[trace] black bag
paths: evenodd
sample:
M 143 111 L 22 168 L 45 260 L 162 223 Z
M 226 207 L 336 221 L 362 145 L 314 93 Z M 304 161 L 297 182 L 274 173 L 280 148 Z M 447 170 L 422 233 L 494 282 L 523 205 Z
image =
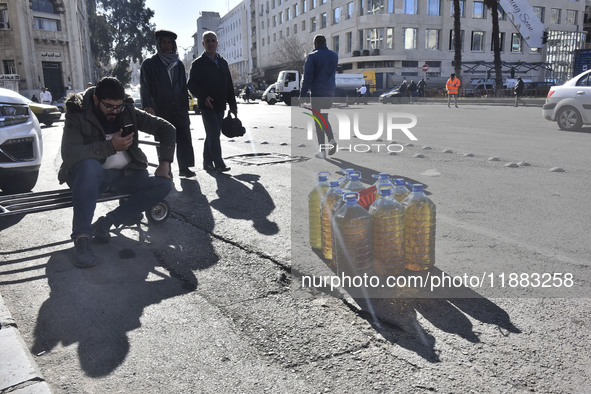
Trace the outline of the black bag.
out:
M 232 112 L 229 111 L 227 116 L 222 120 L 222 132 L 225 136 L 229 138 L 240 137 L 244 135 L 246 131 L 241 122 L 236 116 L 232 117 Z

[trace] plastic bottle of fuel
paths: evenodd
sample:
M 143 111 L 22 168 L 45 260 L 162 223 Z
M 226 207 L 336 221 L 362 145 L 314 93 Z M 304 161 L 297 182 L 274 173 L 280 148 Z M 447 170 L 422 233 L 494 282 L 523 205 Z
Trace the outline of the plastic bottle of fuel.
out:
M 347 190 L 338 189 L 335 193 L 340 197 L 337 201 L 333 206 L 331 213 L 331 245 L 332 253 L 331 267 L 338 268 L 338 257 L 336 254 L 336 249 L 335 236 L 332 219 L 336 214 L 345 204 L 345 200 L 344 195 L 351 192 Z
M 329 182 L 330 186 L 321 199 L 321 232 L 322 252 L 325 259 L 332 260 L 332 231 L 331 227 L 332 213 L 332 208 L 341 198 L 339 186 L 339 181 L 333 181 L 335 180 Z M 328 265 L 332 268 L 336 268 L 331 261 Z
M 400 203 L 402 203 L 410 193 L 410 190 L 405 186 L 405 182 L 404 179 L 396 179 L 394 180 L 394 184 L 393 197 Z
M 407 269 L 414 271 L 428 270 L 434 266 L 435 259 L 436 208 L 434 203 L 425 195 L 422 184 L 413 184 L 412 191 L 403 202 L 404 210 L 405 263 Z
M 372 239 L 372 219 L 368 212 L 357 203 L 358 197 L 357 193 L 348 193 L 344 195 L 345 205 L 341 207 L 332 219 L 332 226 L 334 237 L 337 260 L 337 273 L 352 276 L 358 276 L 366 273 L 370 274 L 373 272 L 372 261 L 373 254 Z
M 373 174 L 372 177 L 377 178 L 376 183 L 375 181 L 374 185 L 376 188 L 376 197 L 377 199 L 378 192 L 382 186 L 388 186 L 392 188 L 394 187 L 394 185 L 390 180 L 389 175 L 386 173 L 380 173 L 378 174 Z
M 351 192 L 358 192 L 364 189 L 365 187 L 360 180 L 361 174 L 360 172 L 356 171 L 349 174 L 350 178 L 349 182 L 341 189 L 345 189 Z
M 346 184 L 350 181 L 350 174 L 355 172 L 356 171 L 352 168 L 348 168 L 340 171 L 344 171 L 345 176 L 341 178 L 343 179 L 339 179 L 340 183 L 339 188 L 342 189 L 343 189 Z
M 373 253 L 374 269 L 377 274 L 386 276 L 400 274 L 405 270 L 404 251 L 404 209 L 402 205 L 392 197 L 392 187 L 382 186 L 378 191 L 378 197 L 374 203 L 370 206 L 369 213 L 372 217 L 373 235 Z
M 320 206 L 320 202 L 322 197 L 329 187 L 327 179 L 330 173 L 326 171 L 322 171 L 318 173 L 318 182 L 316 185 L 308 195 L 309 215 L 309 238 L 311 247 L 315 249 L 321 249 L 322 246 L 321 241 L 321 229 Z

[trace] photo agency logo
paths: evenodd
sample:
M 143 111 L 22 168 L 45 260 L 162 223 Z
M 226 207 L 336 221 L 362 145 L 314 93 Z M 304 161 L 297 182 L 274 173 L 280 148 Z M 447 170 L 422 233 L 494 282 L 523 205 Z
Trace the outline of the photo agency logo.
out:
M 336 110 L 331 110 L 330 115 L 337 119 L 329 124 L 328 115 L 324 116 L 317 111 L 310 108 L 305 108 L 306 112 L 302 112 L 309 117 L 307 124 L 307 140 L 311 141 L 315 140 L 316 130 L 319 130 L 326 135 L 328 129 L 332 128 L 336 142 L 336 146 L 331 143 L 319 144 L 319 151 L 328 151 L 336 147 L 336 152 L 342 151 L 364 153 L 369 151 L 376 152 L 402 152 L 404 148 L 401 144 L 393 141 L 395 134 L 401 133 L 412 142 L 419 139 L 409 130 L 417 125 L 417 117 L 409 113 L 402 113 L 360 110 L 347 112 Z M 353 142 L 354 137 L 361 142 Z M 385 143 L 380 141 L 390 141 Z

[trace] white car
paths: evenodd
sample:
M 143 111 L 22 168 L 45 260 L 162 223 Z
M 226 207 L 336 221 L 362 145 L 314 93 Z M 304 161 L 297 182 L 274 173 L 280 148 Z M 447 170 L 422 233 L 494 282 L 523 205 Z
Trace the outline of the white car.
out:
M 569 131 L 579 129 L 584 124 L 591 124 L 591 70 L 588 70 L 567 81 L 563 85 L 550 87 L 545 104 L 543 105 L 542 112 L 545 119 L 552 121 L 556 121 L 560 129 Z
M 39 122 L 31 110 L 27 99 L 15 92 L 4 88 L 0 88 L 0 188 L 2 192 L 11 194 L 31 191 L 37 181 L 42 158 L 42 134 Z
M 262 101 L 266 101 L 269 105 L 273 105 L 277 102 L 276 91 L 276 84 L 270 84 L 264 92 L 261 99 Z

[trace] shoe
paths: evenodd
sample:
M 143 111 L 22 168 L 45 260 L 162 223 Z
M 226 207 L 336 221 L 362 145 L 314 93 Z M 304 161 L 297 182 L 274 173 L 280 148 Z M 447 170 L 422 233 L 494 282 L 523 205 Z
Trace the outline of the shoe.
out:
M 315 157 L 321 159 L 325 159 L 327 158 L 326 151 L 322 150 L 324 151 L 321 151 L 316 154 L 315 153 Z
M 179 176 L 186 177 L 193 177 L 197 174 L 188 168 L 184 168 L 186 169 L 180 169 L 179 172 Z
M 455 104 L 455 108 L 458 108 L 457 104 L 456 106 Z
M 231 168 L 224 165 L 225 166 L 217 167 L 215 169 L 216 171 L 221 172 L 226 172 L 230 171 Z
M 123 221 L 122 225 L 127 226 L 131 226 L 135 225 L 139 223 L 143 220 L 143 212 L 142 214 L 141 212 L 136 215 L 135 216 L 124 221 Z
M 98 219 L 92 226 L 94 233 L 94 238 L 97 242 L 102 243 L 108 243 L 110 240 L 110 233 L 109 231 L 113 223 L 111 221 L 107 216 L 103 216 Z
M 214 171 L 216 170 L 215 167 L 210 164 L 205 164 L 204 162 L 203 166 L 204 170 L 209 171 Z
M 81 268 L 89 268 L 95 266 L 95 256 L 91 248 L 91 241 L 90 237 L 83 235 L 76 239 L 74 243 L 75 247 L 75 255 L 74 266 Z
M 335 140 L 333 139 L 331 139 L 329 143 L 331 146 L 330 150 L 328 151 L 328 155 L 334 155 L 336 153 L 337 149 L 337 144 Z

